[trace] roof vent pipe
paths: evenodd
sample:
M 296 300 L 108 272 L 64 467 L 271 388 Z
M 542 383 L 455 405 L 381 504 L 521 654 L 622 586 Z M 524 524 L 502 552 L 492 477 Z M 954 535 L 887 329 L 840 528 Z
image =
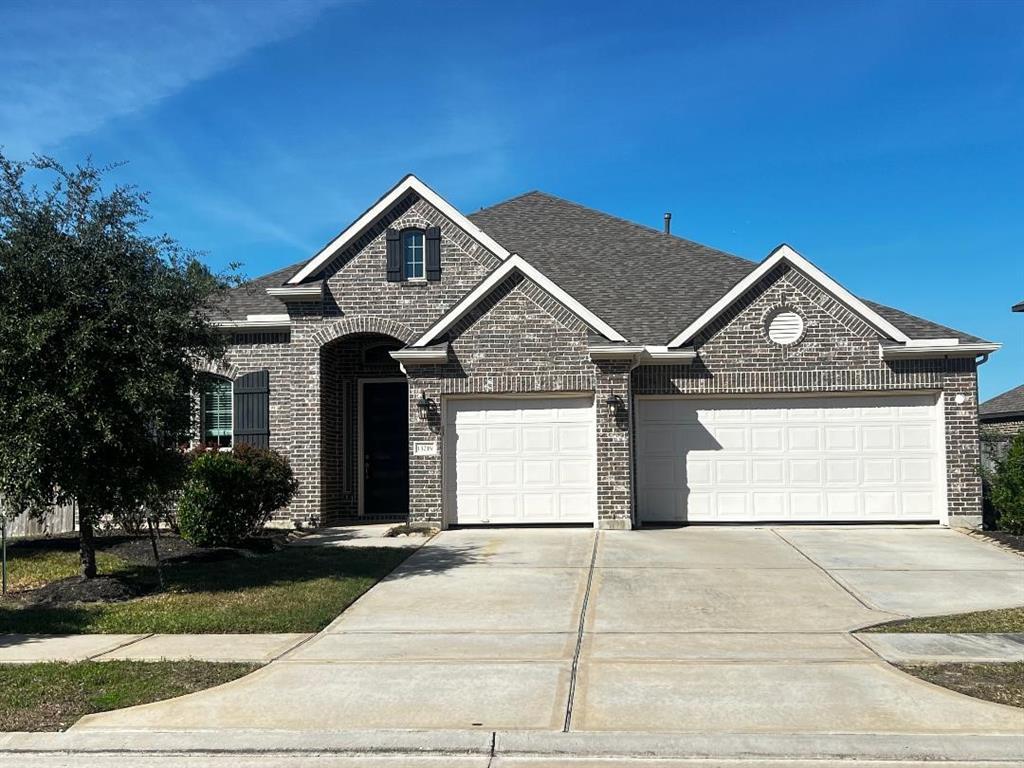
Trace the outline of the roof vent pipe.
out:
M 671 220 L 672 216 L 671 212 L 666 212 L 664 215 L 664 234 L 671 234 Z

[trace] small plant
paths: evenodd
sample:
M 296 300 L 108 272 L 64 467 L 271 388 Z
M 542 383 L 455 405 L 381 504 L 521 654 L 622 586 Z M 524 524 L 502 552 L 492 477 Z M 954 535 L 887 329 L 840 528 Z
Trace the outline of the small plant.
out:
M 184 539 L 198 546 L 229 546 L 236 545 L 261 531 L 275 511 L 289 503 L 297 490 L 298 484 L 286 459 L 272 451 L 241 445 L 229 452 L 202 450 L 192 453 L 182 494 L 178 505 L 177 522 Z
M 1017 535 L 1024 535 L 1024 432 L 1020 432 L 1013 438 L 1004 456 L 995 460 L 995 470 L 988 475 L 991 503 L 998 516 L 996 522 L 998 529 Z

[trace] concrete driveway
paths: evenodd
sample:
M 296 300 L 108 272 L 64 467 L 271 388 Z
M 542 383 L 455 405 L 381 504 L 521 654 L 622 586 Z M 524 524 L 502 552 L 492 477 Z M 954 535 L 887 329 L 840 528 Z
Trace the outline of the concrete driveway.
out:
M 437 729 L 793 733 L 1018 733 L 1024 726 L 1024 712 L 967 698 L 904 675 L 880 660 L 848 631 L 903 615 L 946 613 L 1024 604 L 1024 560 L 957 532 L 933 528 L 695 528 L 598 533 L 584 529 L 452 530 L 436 537 L 314 639 L 247 678 L 178 699 L 83 718 L 76 731 L 114 728 L 327 730 L 334 729 Z

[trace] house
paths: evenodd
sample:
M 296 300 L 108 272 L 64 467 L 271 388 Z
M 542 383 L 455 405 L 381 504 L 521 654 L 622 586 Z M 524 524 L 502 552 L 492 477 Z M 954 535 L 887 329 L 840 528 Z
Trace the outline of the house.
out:
M 408 175 L 312 257 L 233 289 L 218 322 L 232 335 L 229 356 L 205 381 L 201 410 L 204 441 L 266 444 L 288 456 L 303 486 L 284 519 L 305 526 L 350 518 L 403 519 L 440 525 L 578 523 L 610 528 L 689 522 L 823 521 L 926 521 L 966 527 L 980 523 L 980 495 L 976 368 L 999 345 L 859 298 L 785 244 L 755 263 L 537 191 L 465 216 L 413 175 Z
M 991 453 L 998 456 L 1002 454 L 1013 437 L 1024 429 L 1024 384 L 990 399 L 979 405 L 979 418 L 982 436 L 987 439 Z M 1024 302 L 1020 302 L 1010 309 L 1014 312 L 1024 312 Z
M 984 401 L 978 408 L 978 420 L 981 424 L 981 434 L 990 441 L 999 444 L 999 454 L 1017 433 L 1024 431 L 1024 383 L 1022 385 Z

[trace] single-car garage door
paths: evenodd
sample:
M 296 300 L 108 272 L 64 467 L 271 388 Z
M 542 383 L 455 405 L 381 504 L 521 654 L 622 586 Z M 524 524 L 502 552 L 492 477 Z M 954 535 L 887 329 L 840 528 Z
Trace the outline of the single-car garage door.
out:
M 446 403 L 445 486 L 449 519 L 455 524 L 492 524 L 592 522 L 596 519 L 595 419 L 592 396 L 557 398 L 528 398 L 452 399 Z
M 936 395 L 863 396 L 722 399 L 640 398 L 637 404 L 637 488 L 640 520 L 649 522 L 836 521 L 937 521 L 942 518 L 943 492 L 941 423 Z

